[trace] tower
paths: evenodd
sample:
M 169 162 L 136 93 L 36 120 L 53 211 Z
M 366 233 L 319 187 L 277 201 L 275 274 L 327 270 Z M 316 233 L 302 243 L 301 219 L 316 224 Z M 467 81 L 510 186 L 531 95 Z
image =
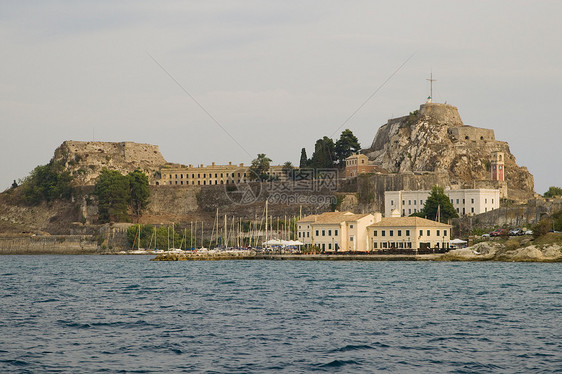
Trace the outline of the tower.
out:
M 504 181 L 504 152 L 495 151 L 493 153 L 492 151 L 491 168 L 491 179 L 493 180 Z

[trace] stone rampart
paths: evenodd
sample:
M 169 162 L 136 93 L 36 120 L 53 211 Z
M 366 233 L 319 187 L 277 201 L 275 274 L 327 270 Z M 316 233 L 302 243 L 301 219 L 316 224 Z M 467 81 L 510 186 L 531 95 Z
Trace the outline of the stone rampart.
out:
M 147 174 L 151 183 L 159 176 L 159 170 L 166 162 L 161 153 L 157 145 L 144 144 L 129 142 L 101 142 L 65 141 L 55 152 L 54 160 L 63 163 L 75 178 L 77 185 L 93 185 L 102 169 L 106 168 L 126 174 L 138 168 Z
M 0 254 L 88 254 L 101 253 L 94 236 L 72 235 L 53 235 L 19 236 L 15 235 L 13 236 L 4 236 L 0 237 Z
M 457 107 L 450 105 L 446 104 L 434 103 L 427 103 L 421 105 L 419 110 L 421 115 L 426 116 L 438 123 L 447 124 L 451 126 L 462 126 L 463 124 Z
M 495 136 L 493 130 L 469 126 L 464 125 L 466 126 L 448 128 L 448 133 L 453 137 L 453 141 L 475 141 L 479 142 L 484 141 L 495 141 Z

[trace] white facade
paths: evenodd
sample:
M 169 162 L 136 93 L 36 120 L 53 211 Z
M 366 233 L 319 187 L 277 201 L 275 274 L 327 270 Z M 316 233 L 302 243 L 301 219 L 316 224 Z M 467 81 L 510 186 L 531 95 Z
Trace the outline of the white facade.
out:
M 500 198 L 500 192 L 496 189 L 459 189 L 457 190 L 445 189 L 444 192 L 448 197 L 459 215 L 475 215 L 499 208 Z M 401 216 L 408 216 L 423 209 L 424 204 L 431 191 L 427 190 L 421 190 L 417 191 L 385 191 L 385 217 L 391 217 L 391 210 L 396 209 L 400 212 Z
M 350 212 L 328 212 L 318 215 L 308 216 L 297 222 L 298 234 L 298 240 L 302 241 L 305 245 L 310 245 L 315 246 L 322 250 L 327 252 L 348 251 L 365 251 L 368 249 L 367 226 L 381 220 L 381 213 L 369 214 L 354 214 Z

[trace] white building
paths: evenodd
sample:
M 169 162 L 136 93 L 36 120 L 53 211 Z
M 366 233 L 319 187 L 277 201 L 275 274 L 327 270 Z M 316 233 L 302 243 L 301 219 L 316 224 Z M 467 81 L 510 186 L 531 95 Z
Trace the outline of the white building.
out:
M 441 248 L 448 249 L 450 240 L 451 225 L 441 223 L 418 217 L 389 217 L 382 220 L 367 227 L 369 242 L 369 248 L 374 251 L 385 250 L 416 249 Z
M 499 208 L 500 198 L 500 191 L 496 189 L 459 189 L 453 190 L 445 188 L 444 192 L 448 197 L 459 215 L 475 215 Z M 385 217 L 391 217 L 392 210 L 397 209 L 401 216 L 408 216 L 423 209 L 424 204 L 431 191 L 427 190 L 420 190 L 416 191 L 385 191 Z
M 297 222 L 298 234 L 298 239 L 307 245 L 315 246 L 327 252 L 348 251 L 368 251 L 367 226 L 372 224 L 378 221 L 382 218 L 380 213 L 370 214 L 356 214 L 349 212 L 328 212 L 317 215 L 312 215 L 302 219 Z

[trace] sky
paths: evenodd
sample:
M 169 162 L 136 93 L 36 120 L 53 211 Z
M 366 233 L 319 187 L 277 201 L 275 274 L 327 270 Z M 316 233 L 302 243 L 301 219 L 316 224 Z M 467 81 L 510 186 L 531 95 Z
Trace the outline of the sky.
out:
M 497 140 L 508 142 L 519 166 L 526 166 L 535 178 L 535 190 L 542 194 L 551 186 L 562 186 L 562 29 L 560 1 L 359 1 L 260 1 L 256 0 L 204 1 L 16 1 L 0 0 L 0 40 L 2 48 L 0 87 L 0 191 L 28 175 L 35 166 L 47 164 L 63 140 L 129 142 L 157 144 L 167 161 L 184 164 L 249 163 L 259 153 L 265 153 L 276 165 L 289 161 L 298 166 L 301 148 L 305 147 L 310 158 L 316 140 L 326 135 L 335 139 L 348 127 L 358 137 L 363 148 L 369 147 L 378 129 L 390 118 L 406 115 L 420 106 L 429 94 L 429 73 L 434 74 L 433 100 L 457 106 L 465 124 L 493 129 Z

